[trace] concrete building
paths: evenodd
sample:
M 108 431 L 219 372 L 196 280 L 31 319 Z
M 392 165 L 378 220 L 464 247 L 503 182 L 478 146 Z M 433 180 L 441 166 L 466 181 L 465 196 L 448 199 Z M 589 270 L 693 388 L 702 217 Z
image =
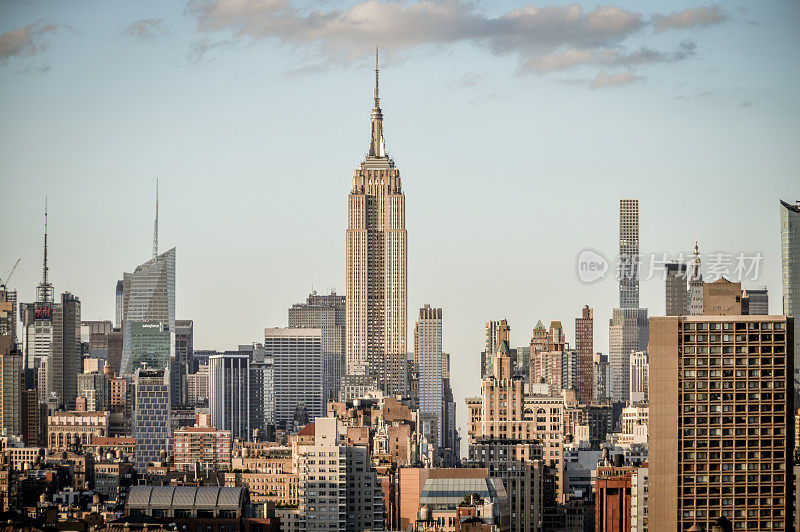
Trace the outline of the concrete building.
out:
M 120 374 L 131 374 L 145 362 L 151 368 L 161 369 L 169 367 L 175 346 L 175 247 L 161 254 L 154 254 L 153 258 L 135 268 L 134 273 L 123 273 L 123 310 L 122 320 L 123 348 Z
M 639 309 L 639 204 L 637 199 L 620 199 L 619 207 L 619 307 L 623 309 Z
M 648 391 L 649 359 L 646 351 L 633 351 L 630 356 L 630 376 L 629 381 L 630 385 L 629 398 L 630 403 L 648 402 Z
M 593 383 L 593 403 L 598 404 L 602 404 L 611 399 L 611 367 L 608 360 L 608 356 L 601 353 L 595 353 L 593 356 L 593 365 L 592 369 Z
M 595 522 L 595 531 L 600 532 L 629 532 L 631 528 L 631 473 L 627 473 L 605 478 L 598 478 L 596 482 L 596 490 L 595 503 L 596 507 Z
M 95 436 L 105 437 L 109 435 L 110 421 L 110 416 L 108 412 L 92 412 L 58 411 L 49 415 L 47 424 L 48 438 L 48 449 L 59 451 L 67 450 L 72 445 L 73 437 L 77 436 L 80 445 L 88 445 Z
M 171 370 L 172 388 L 172 396 L 173 406 L 183 405 L 188 403 L 188 381 L 187 377 L 192 369 L 194 347 L 193 338 L 193 320 L 175 320 L 175 344 L 173 362 Z
M 679 531 L 697 525 L 707 530 L 720 516 L 730 520 L 734 528 L 752 531 L 789 529 L 792 512 L 792 460 L 794 444 L 791 371 L 793 367 L 793 319 L 785 316 L 686 316 L 651 318 L 650 346 L 649 433 L 650 500 L 658 502 L 649 509 L 651 527 L 661 531 Z
M 485 345 L 482 359 L 481 378 L 486 378 L 490 376 L 493 369 L 493 358 L 496 351 L 502 341 L 505 341 L 510 347 L 510 327 L 505 319 L 501 320 L 494 320 L 486 322 L 485 327 Z
M 162 450 L 168 458 L 173 452 L 173 434 L 171 429 L 170 386 L 169 371 L 164 369 L 152 369 L 138 368 L 135 373 L 135 408 L 132 426 L 133 436 L 136 440 L 135 449 L 135 467 L 138 472 L 143 473 L 150 462 L 156 462 L 160 460 Z
M 279 428 L 285 428 L 292 422 L 297 405 L 302 405 L 311 419 L 324 415 L 326 400 L 323 387 L 324 355 L 322 351 L 322 328 L 267 328 L 265 332 L 264 348 L 267 355 L 272 357 L 274 372 L 274 388 L 275 422 Z
M 576 389 L 578 401 L 583 404 L 590 404 L 592 401 L 592 356 L 594 351 L 593 336 L 593 309 L 585 305 L 581 311 L 581 317 L 575 319 L 575 348 L 577 355 L 577 384 Z
M 209 397 L 209 364 L 201 364 L 196 373 L 187 375 L 187 400 L 189 405 L 196 405 L 202 402 L 207 402 Z
M 94 372 L 88 373 L 79 373 L 77 376 L 77 390 L 78 396 L 86 398 L 86 411 L 94 411 L 103 410 L 105 406 L 105 388 L 106 378 L 102 373 Z
M 743 298 L 743 293 L 740 282 L 733 282 L 722 277 L 712 282 L 706 282 L 703 286 L 703 315 L 732 315 L 736 316 L 744 314 L 749 314 L 748 306 Z
M 609 361 L 611 368 L 611 393 L 612 401 L 623 403 L 629 401 L 630 380 L 630 356 L 633 351 L 646 351 L 648 343 L 648 330 L 647 309 L 637 308 L 622 308 L 613 310 L 613 316 L 609 324 Z
M 385 531 L 385 510 L 383 494 L 375 470 L 371 465 L 368 449 L 361 446 L 340 445 L 341 426 L 337 418 L 317 418 L 314 423 L 314 444 L 301 446 L 298 455 L 300 530 L 317 531 L 334 529 L 351 532 L 366 530 Z
M 250 356 L 247 352 L 228 352 L 209 357 L 209 407 L 211 419 L 210 424 L 220 430 L 230 430 L 234 438 L 249 441 L 252 437 L 252 429 L 256 428 L 251 423 L 253 410 L 262 406 L 251 401 L 251 379 Z
M 187 471 L 193 471 L 196 466 L 202 471 L 225 471 L 231 468 L 232 433 L 228 430 L 219 430 L 210 424 L 210 414 L 197 414 L 195 426 L 191 427 L 182 427 L 174 431 L 174 466 L 176 470 Z
M 665 316 L 671 316 L 686 315 L 688 312 L 687 267 L 685 263 L 679 262 L 670 262 L 665 265 Z
M 22 419 L 22 404 L 23 358 L 12 341 L 12 336 L 9 334 L 0 336 L 0 430 L 6 431 L 10 434 L 21 436 L 23 432 Z
M 48 420 L 47 405 L 38 400 L 38 392 L 35 390 L 22 390 L 21 395 L 22 410 L 21 415 L 22 435 L 25 445 L 32 447 L 47 447 L 47 422 Z
M 80 338 L 81 304 L 78 298 L 66 292 L 61 295 L 61 303 L 52 306 L 52 342 L 50 352 L 47 361 L 47 395 L 57 397 L 61 406 L 68 410 L 75 408 L 75 400 L 77 396 L 77 382 L 76 375 L 81 371 L 81 345 Z
M 780 205 L 781 233 L 782 281 L 782 311 L 784 315 L 795 317 L 793 334 L 794 342 L 794 354 L 800 352 L 800 203 L 791 204 L 781 200 Z M 796 355 L 794 371 L 795 403 L 795 409 L 800 405 L 800 355 Z
M 348 200 L 348 225 L 346 233 L 346 356 L 347 374 L 365 374 L 377 377 L 381 389 L 388 394 L 404 393 L 407 385 L 405 364 L 407 329 L 407 235 L 405 227 L 405 197 L 402 189 L 399 171 L 386 151 L 383 133 L 383 120 L 378 92 L 377 56 L 374 102 L 371 118 L 371 138 L 367 157 L 355 171 Z
M 767 287 L 757 289 L 747 289 L 744 295 L 746 295 L 749 301 L 748 306 L 748 315 L 769 315 L 769 296 Z
M 646 462 L 635 469 L 631 476 L 631 532 L 646 532 L 650 529 L 649 522 L 649 468 Z
M 415 325 L 414 334 L 414 360 L 419 369 L 419 409 L 421 413 L 436 416 L 438 433 L 432 435 L 439 446 L 443 440 L 444 403 L 443 376 L 442 331 L 442 309 L 425 305 L 419 312 L 419 318 Z
M 345 356 L 346 336 L 346 305 L 345 296 L 339 296 L 333 291 L 328 295 L 321 295 L 313 291 L 308 297 L 305 303 L 294 304 L 288 311 L 288 323 L 290 328 L 322 328 L 322 347 L 326 360 L 330 362 L 324 373 L 324 394 L 326 398 L 331 394 L 338 398 L 342 377 L 346 372 Z

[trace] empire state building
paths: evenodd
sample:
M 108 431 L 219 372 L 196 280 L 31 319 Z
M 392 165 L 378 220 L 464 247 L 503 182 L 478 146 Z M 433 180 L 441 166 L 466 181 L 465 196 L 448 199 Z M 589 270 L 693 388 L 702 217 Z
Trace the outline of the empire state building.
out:
M 371 134 L 369 150 L 366 158 L 355 171 L 348 200 L 348 226 L 346 232 L 346 358 L 348 375 L 367 375 L 375 378 L 379 387 L 384 393 L 394 395 L 406 391 L 407 288 L 407 235 L 405 227 L 405 202 L 399 171 L 387 154 L 383 134 L 383 119 L 379 98 L 377 54 L 376 50 L 374 105 L 371 116 Z

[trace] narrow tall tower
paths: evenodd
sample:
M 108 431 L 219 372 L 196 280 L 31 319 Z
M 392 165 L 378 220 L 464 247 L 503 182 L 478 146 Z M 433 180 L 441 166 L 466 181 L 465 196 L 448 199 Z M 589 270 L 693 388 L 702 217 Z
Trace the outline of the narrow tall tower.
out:
M 364 374 L 376 377 L 380 388 L 387 394 L 404 393 L 406 386 L 407 285 L 407 235 L 405 227 L 405 202 L 399 171 L 386 151 L 383 133 L 383 116 L 380 108 L 378 59 L 376 50 L 374 105 L 371 115 L 370 143 L 366 158 L 355 171 L 348 200 L 348 226 L 346 232 L 346 351 L 347 373 L 351 375 Z
M 152 255 L 155 259 L 158 255 L 158 222 L 159 206 L 158 183 L 158 178 L 156 181 L 156 193 L 155 216 L 154 225 L 153 246 L 153 250 Z
M 43 263 L 43 273 L 42 282 L 37 287 L 37 302 L 48 302 L 52 303 L 54 299 L 54 290 L 52 285 L 48 280 L 48 244 L 47 239 L 48 235 L 47 222 L 48 217 L 47 198 L 45 198 L 44 227 Z
M 634 199 L 629 200 L 621 199 L 619 205 L 619 294 L 620 308 L 639 308 L 639 207 L 638 200 Z

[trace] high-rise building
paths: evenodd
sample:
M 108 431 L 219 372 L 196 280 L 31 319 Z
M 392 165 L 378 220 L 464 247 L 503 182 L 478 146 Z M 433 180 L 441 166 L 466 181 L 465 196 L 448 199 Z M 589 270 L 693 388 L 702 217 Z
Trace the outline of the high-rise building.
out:
M 0 429 L 8 431 L 10 435 L 22 436 L 22 379 L 23 371 L 22 356 L 17 350 L 10 334 L 0 335 Z
M 592 400 L 592 391 L 593 387 L 592 376 L 593 334 L 593 309 L 586 305 L 582 308 L 581 317 L 575 319 L 575 348 L 577 359 L 577 380 L 576 393 L 579 403 L 584 404 L 591 404 Z
M 442 443 L 444 427 L 443 395 L 442 316 L 442 309 L 426 305 L 419 310 L 419 318 L 415 325 L 414 336 L 414 356 L 415 362 L 419 369 L 419 409 L 421 413 L 433 415 L 437 421 L 438 432 L 435 436 L 438 447 Z
M 689 280 L 688 303 L 688 315 L 703 315 L 703 289 L 704 283 L 701 270 L 701 262 L 698 244 L 696 240 L 694 251 L 694 255 L 690 265 Z
M 783 297 L 782 302 L 783 315 L 794 316 L 794 351 L 796 355 L 794 370 L 795 408 L 800 407 L 800 355 L 796 354 L 800 352 L 800 203 L 792 204 L 781 201 L 780 213 L 781 221 L 782 278 Z
M 294 304 L 288 311 L 288 323 L 290 328 L 322 328 L 323 351 L 326 355 L 324 360 L 329 363 L 324 372 L 324 395 L 327 399 L 331 395 L 338 398 L 342 378 L 345 374 L 346 318 L 346 305 L 345 296 L 340 296 L 333 292 L 328 295 L 321 295 L 313 291 L 308 297 L 305 303 Z
M 292 422 L 296 409 L 301 405 L 306 411 L 310 419 L 324 415 L 327 398 L 324 397 L 322 372 L 325 366 L 322 348 L 322 328 L 266 328 L 265 333 L 264 349 L 267 356 L 272 356 L 274 372 L 274 388 L 275 422 L 277 427 L 284 428 Z
M 672 262 L 665 265 L 665 315 L 670 316 L 686 315 L 688 310 L 687 273 L 687 268 L 685 263 L 679 262 Z
M 251 407 L 250 394 L 250 355 L 245 352 L 227 352 L 209 357 L 209 407 L 211 418 L 210 424 L 220 430 L 230 430 L 234 438 L 246 441 L 251 440 Z
M 791 530 L 792 506 L 792 464 L 794 443 L 791 370 L 793 366 L 793 318 L 784 316 L 707 316 L 655 317 L 650 321 L 649 454 L 649 498 L 655 503 L 649 506 L 649 522 L 652 528 L 665 531 L 684 531 L 694 526 L 707 531 L 718 518 L 724 517 L 733 523 L 733 530 Z
M 87 373 L 79 373 L 77 376 L 77 395 L 86 399 L 86 411 L 96 411 L 103 410 L 105 406 L 105 377 L 103 373 L 97 372 L 91 372 Z
M 611 394 L 613 402 L 625 402 L 629 401 L 630 377 L 630 356 L 633 351 L 646 351 L 648 343 L 648 328 L 647 309 L 635 308 L 612 309 L 613 315 L 609 325 L 609 361 L 611 368 L 612 387 Z
M 22 411 L 21 415 L 22 431 L 22 435 L 25 445 L 29 447 L 47 447 L 47 405 L 39 401 L 37 390 L 22 390 Z
M 619 294 L 620 308 L 639 308 L 639 204 L 637 199 L 621 199 L 619 203 Z
M 175 320 L 175 326 L 174 343 L 175 341 L 174 354 L 171 358 L 171 398 L 173 408 L 186 404 L 188 399 L 187 376 L 193 361 L 193 324 L 192 320 Z
M 5 284 L 0 284 L 0 336 L 5 335 L 9 335 L 13 343 L 17 338 L 17 292 L 6 288 Z
M 378 91 L 378 72 L 376 55 L 374 106 L 371 117 L 371 139 L 367 157 L 355 171 L 348 200 L 348 225 L 346 234 L 346 358 L 348 375 L 366 374 L 377 378 L 380 388 L 388 394 L 404 393 L 406 388 L 407 286 L 407 235 L 405 227 L 405 201 L 399 171 L 385 149 L 383 130 L 383 121 Z
M 501 320 L 494 320 L 486 322 L 485 329 L 485 346 L 482 359 L 481 378 L 490 377 L 493 369 L 493 358 L 500 343 L 504 340 L 510 347 L 510 328 L 506 319 Z
M 748 289 L 744 291 L 746 296 L 749 301 L 748 306 L 748 315 L 769 315 L 769 302 L 768 289 L 764 287 L 757 289 Z
M 122 328 L 123 311 L 124 291 L 124 280 L 118 280 L 116 284 L 115 295 L 115 321 L 114 328 Z
M 593 404 L 602 404 L 611 399 L 611 391 L 612 387 L 611 380 L 611 368 L 608 360 L 608 356 L 601 353 L 595 353 L 593 356 L 593 367 L 592 371 L 593 379 Z
M 47 397 L 54 396 L 58 398 L 59 404 L 69 410 L 74 409 L 77 395 L 77 375 L 81 370 L 81 343 L 80 338 L 81 304 L 78 298 L 65 291 L 61 296 L 61 303 L 52 306 L 52 341 L 50 351 L 47 360 Z
M 175 316 L 175 247 L 136 267 L 133 273 L 123 273 L 123 349 L 121 367 L 121 374 L 132 374 L 143 362 L 152 368 L 165 368 L 169 366 L 174 350 Z
M 135 372 L 135 407 L 132 428 L 135 441 L 135 469 L 141 473 L 145 471 L 148 463 L 160 461 L 163 450 L 168 458 L 172 454 L 173 446 L 173 433 L 171 425 L 170 392 L 170 378 L 168 369 L 154 369 L 138 368 Z
M 317 418 L 313 424 L 309 424 L 307 428 L 313 430 L 313 444 L 302 446 L 298 458 L 300 513 L 300 529 L 308 531 L 336 530 L 354 532 L 365 530 L 385 531 L 385 508 L 383 492 L 375 470 L 371 463 L 369 451 L 366 447 L 340 445 L 340 434 L 346 427 L 339 427 L 340 422 L 336 417 Z
M 630 403 L 648 402 L 648 385 L 649 365 L 648 356 L 646 351 L 633 351 L 630 355 L 629 399 Z

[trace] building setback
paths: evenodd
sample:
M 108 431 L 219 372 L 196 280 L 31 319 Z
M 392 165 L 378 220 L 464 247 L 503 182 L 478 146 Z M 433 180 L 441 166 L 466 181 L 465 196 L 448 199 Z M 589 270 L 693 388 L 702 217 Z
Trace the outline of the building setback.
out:
M 374 106 L 371 117 L 371 136 L 369 150 L 366 158 L 355 171 L 348 200 L 348 224 L 346 232 L 346 358 L 348 375 L 364 374 L 376 377 L 380 388 L 389 395 L 406 392 L 407 282 L 407 233 L 405 227 L 405 197 L 402 189 L 399 171 L 386 151 L 383 133 L 383 121 L 378 90 L 378 72 L 376 55 Z

